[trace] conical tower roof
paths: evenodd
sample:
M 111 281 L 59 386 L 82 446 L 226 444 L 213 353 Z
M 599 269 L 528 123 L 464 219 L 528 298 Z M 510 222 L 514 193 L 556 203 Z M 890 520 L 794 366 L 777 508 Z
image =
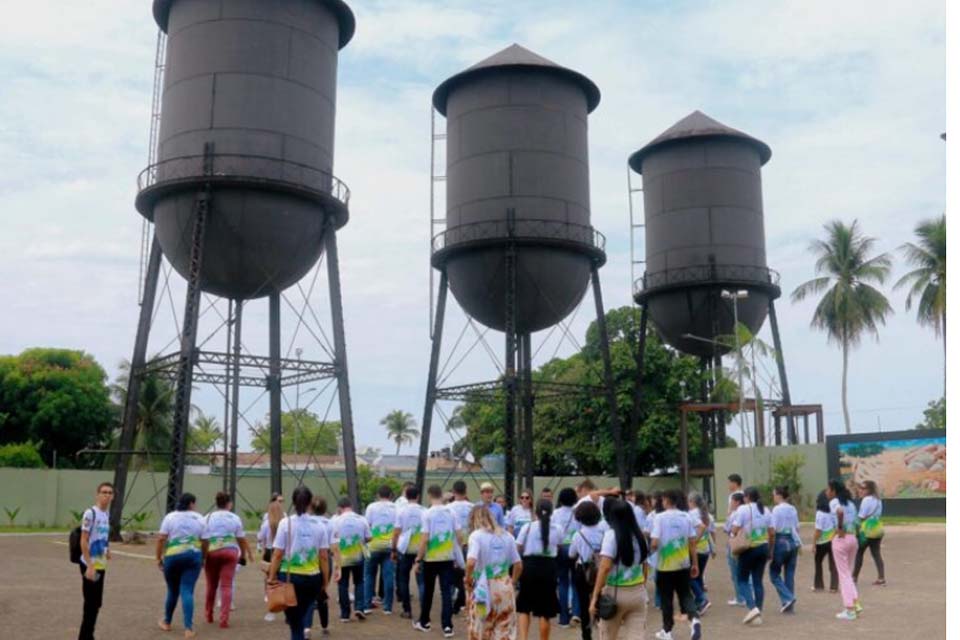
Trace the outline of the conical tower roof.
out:
M 763 142 L 743 132 L 723 124 L 700 111 L 696 110 L 673 125 L 642 148 L 631 155 L 629 159 L 629 165 L 635 172 L 642 173 L 642 163 L 644 158 L 654 150 L 678 141 L 694 138 L 733 138 L 745 141 L 755 147 L 761 157 L 761 164 L 765 164 L 770 158 L 772 154 L 771 149 Z
M 447 98 L 454 86 L 468 79 L 486 73 L 494 73 L 501 68 L 535 68 L 558 74 L 571 80 L 582 88 L 587 99 L 588 112 L 592 112 L 600 102 L 600 92 L 598 87 L 587 77 L 571 69 L 564 67 L 515 43 L 453 76 L 452 76 L 439 85 L 433 95 L 433 104 L 441 114 L 446 115 Z

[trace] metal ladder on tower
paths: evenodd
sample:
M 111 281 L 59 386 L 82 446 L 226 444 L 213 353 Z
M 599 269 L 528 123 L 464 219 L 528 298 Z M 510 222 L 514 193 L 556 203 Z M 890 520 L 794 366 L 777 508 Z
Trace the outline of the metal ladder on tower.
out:
M 148 171 L 154 171 L 158 156 L 159 130 L 161 115 L 163 81 L 165 70 L 165 53 L 167 36 L 162 29 L 158 29 L 156 44 L 155 63 L 148 149 Z M 143 217 L 141 233 L 138 287 L 138 305 L 142 304 L 148 255 L 151 241 L 150 224 L 146 217 Z
M 645 250 L 643 259 L 638 259 L 638 233 L 640 245 L 645 242 L 645 220 L 641 210 L 639 218 L 635 212 L 634 201 L 634 194 L 643 192 L 642 184 L 638 187 L 634 187 L 633 183 L 632 170 L 628 164 L 627 169 L 628 200 L 630 228 L 630 277 L 631 305 L 637 306 L 633 295 L 636 291 L 637 271 L 638 266 L 645 268 Z
M 437 133 L 436 111 L 431 104 L 430 126 L 431 130 L 429 215 L 429 241 L 430 245 L 428 253 L 429 287 L 429 334 L 432 340 L 434 335 L 435 285 L 435 276 L 431 261 L 434 245 L 434 238 L 446 228 L 446 216 L 445 207 L 439 207 L 442 215 L 438 217 L 437 212 L 437 186 L 445 183 L 446 179 L 445 171 L 439 174 L 437 167 L 437 150 L 438 144 L 446 141 L 447 133 Z M 443 152 L 443 166 L 446 162 L 445 148 L 442 144 L 440 147 Z M 445 192 L 442 200 L 445 204 Z

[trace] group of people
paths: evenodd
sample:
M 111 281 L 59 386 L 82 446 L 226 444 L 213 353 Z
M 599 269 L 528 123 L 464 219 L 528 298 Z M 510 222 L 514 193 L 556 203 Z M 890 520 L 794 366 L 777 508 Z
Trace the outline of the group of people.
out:
M 279 494 L 272 498 L 256 537 L 266 593 L 289 582 L 296 596 L 296 605 L 283 609 L 292 640 L 308 638 L 317 611 L 322 635 L 329 632 L 328 584 L 335 582 L 341 624 L 364 620 L 377 608 L 392 616 L 395 604 L 416 630 L 431 631 L 434 594 L 440 593 L 440 630 L 445 638 L 454 636 L 454 617 L 466 612 L 465 629 L 470 640 L 528 639 L 533 618 L 538 618 L 538 637 L 547 640 L 555 617 L 562 628 L 578 623 L 582 640 L 592 640 L 596 628 L 604 640 L 645 637 L 649 580 L 663 621 L 656 640 L 673 640 L 675 600 L 688 622 L 691 640 L 702 637 L 702 617 L 711 606 L 703 578 L 710 558 L 717 556 L 716 525 L 702 496 L 673 489 L 651 494 L 598 488 L 589 480 L 558 492 L 523 490 L 518 505 L 507 510 L 496 500 L 492 484 L 481 484 L 479 502 L 469 499 L 465 482 L 457 481 L 447 495 L 436 484 L 427 490 L 427 506 L 422 506 L 418 488 L 409 482 L 397 498 L 385 484 L 361 515 L 345 497 L 330 516 L 324 499 L 303 486 L 295 488 L 288 513 Z M 206 577 L 205 619 L 212 624 L 219 594 L 219 626 L 228 627 L 237 567 L 255 558 L 228 494 L 216 494 L 216 508 L 205 515 L 196 510 L 196 497 L 186 492 L 161 523 L 155 556 L 168 588 L 160 629 L 169 630 L 179 600 L 186 637 L 193 637 L 194 588 L 202 569 Z M 801 547 L 798 516 L 786 487 L 775 488 L 773 509 L 765 506 L 756 487 L 741 488 L 741 477 L 732 474 L 729 480 L 726 554 L 735 595 L 727 604 L 747 608 L 744 624 L 760 624 L 763 615 L 765 571 L 780 598 L 780 613 L 792 614 L 798 601 L 793 580 Z M 840 591 L 844 609 L 836 617 L 854 621 L 863 610 L 856 585 L 865 552 L 869 549 L 878 569 L 877 585 L 886 584 L 880 546 L 883 534 L 882 505 L 873 482 L 862 484 L 859 508 L 843 483 L 833 480 L 818 498 L 814 537 L 815 578 L 813 591 L 824 590 L 822 560 L 829 559 L 832 592 Z M 79 639 L 92 639 L 109 555 L 109 506 L 113 489 L 109 483 L 99 485 L 96 505 L 83 515 L 81 536 L 84 612 Z M 413 613 L 411 581 L 417 589 L 420 611 Z

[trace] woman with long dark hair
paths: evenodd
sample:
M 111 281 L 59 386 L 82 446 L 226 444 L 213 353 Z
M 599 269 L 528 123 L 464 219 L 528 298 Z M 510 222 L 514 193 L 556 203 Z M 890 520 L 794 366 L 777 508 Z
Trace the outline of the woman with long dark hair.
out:
M 638 525 L 630 504 L 622 500 L 609 498 L 605 502 L 610 504 L 607 521 L 609 529 L 604 533 L 599 554 L 600 561 L 589 610 L 591 616 L 596 619 L 598 601 L 602 593 L 616 600 L 616 610 L 612 618 L 599 620 L 600 637 L 607 640 L 643 638 L 646 624 L 647 592 L 645 586 L 648 572 L 646 562 L 648 551 L 646 540 Z M 689 522 L 684 515 L 684 522 L 689 526 Z
M 167 514 L 161 524 L 156 546 L 156 557 L 159 568 L 163 573 L 167 588 L 164 615 L 158 626 L 163 630 L 169 631 L 178 599 L 182 602 L 182 612 L 185 631 L 184 638 L 191 638 L 196 635 L 193 629 L 194 589 L 204 561 L 201 538 L 204 530 L 204 521 L 202 515 L 196 512 L 196 497 L 190 493 L 182 493 L 176 504 L 176 510 Z
M 749 539 L 749 547 L 738 556 L 738 577 L 740 585 L 741 595 L 745 599 L 748 612 L 743 620 L 744 625 L 761 619 L 764 597 L 763 574 L 775 537 L 770 510 L 763 505 L 758 489 L 754 487 L 749 487 L 744 490 L 745 504 L 739 507 L 732 517 L 732 533 L 735 537 L 744 528 Z
M 830 591 L 835 594 L 838 590 L 838 577 L 832 551 L 832 541 L 836 533 L 836 518 L 830 508 L 830 501 L 825 491 L 821 491 L 816 497 L 816 507 L 814 541 L 814 553 L 815 569 L 814 584 L 811 590 L 817 592 L 824 590 L 823 568 L 823 559 L 828 557 L 828 562 L 830 577 Z
M 531 616 L 540 617 L 539 636 L 541 640 L 548 640 L 550 633 L 550 620 L 557 615 L 559 608 L 556 586 L 557 582 L 556 559 L 561 536 L 559 530 L 551 525 L 552 505 L 549 500 L 539 500 L 534 514 L 536 519 L 522 528 L 517 538 L 517 546 L 523 562 L 523 571 L 520 580 L 520 591 L 517 601 L 517 611 L 519 615 L 519 640 L 527 640 Z
M 830 507 L 837 520 L 836 535 L 831 542 L 833 555 L 837 570 L 844 610 L 837 614 L 838 619 L 850 621 L 856 620 L 863 608 L 860 602 L 859 595 L 852 573 L 858 546 L 856 521 L 857 510 L 849 490 L 842 481 L 835 479 L 829 482 L 826 493 L 830 500 Z
M 687 498 L 688 513 L 697 534 L 697 552 L 698 576 L 691 580 L 691 585 L 697 605 L 698 614 L 702 615 L 712 605 L 707 597 L 704 582 L 705 569 L 711 555 L 715 556 L 715 527 L 713 519 L 702 496 L 696 492 L 691 492 Z
M 876 482 L 867 479 L 858 487 L 861 499 L 858 514 L 860 522 L 859 543 L 853 574 L 854 582 L 857 582 L 862 567 L 865 551 L 869 548 L 877 569 L 878 579 L 872 583 L 876 586 L 886 586 L 884 564 L 880 549 L 884 533 L 882 521 L 882 502 L 879 497 Z
M 320 590 L 325 589 L 329 576 L 328 551 L 330 546 L 329 531 L 307 513 L 313 497 L 309 488 L 302 485 L 293 490 L 292 500 L 295 513 L 282 520 L 278 527 L 274 541 L 268 578 L 268 584 L 276 584 L 280 580 L 292 583 L 296 594 L 297 606 L 285 608 L 284 612 L 290 631 L 290 640 L 303 640 L 306 612 L 318 599 Z
M 796 508 L 788 502 L 790 495 L 788 487 L 779 486 L 774 489 L 773 497 L 775 505 L 772 511 L 772 520 L 775 531 L 775 538 L 771 562 L 769 570 L 770 580 L 777 592 L 781 602 L 781 613 L 793 612 L 796 601 L 796 596 L 794 578 L 799 548 L 801 543 L 799 533 L 799 520 Z

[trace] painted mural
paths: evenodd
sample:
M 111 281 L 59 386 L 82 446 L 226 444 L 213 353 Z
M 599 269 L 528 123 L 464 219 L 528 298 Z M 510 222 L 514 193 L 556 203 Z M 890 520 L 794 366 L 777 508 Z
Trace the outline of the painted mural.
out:
M 881 496 L 885 499 L 941 498 L 946 496 L 946 437 L 929 437 L 927 438 L 866 441 L 842 443 L 838 445 L 840 476 L 851 488 L 867 479 L 877 483 Z

